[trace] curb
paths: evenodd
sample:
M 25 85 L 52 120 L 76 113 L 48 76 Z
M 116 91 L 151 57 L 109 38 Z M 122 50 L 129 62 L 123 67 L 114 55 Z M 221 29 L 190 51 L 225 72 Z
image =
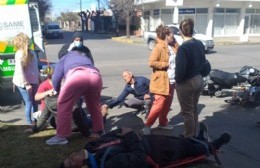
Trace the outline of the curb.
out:
M 131 44 L 145 44 L 147 43 L 143 40 L 145 39 L 139 38 L 140 39 L 136 38 L 135 39 L 130 37 L 131 38 L 121 37 L 112 37 L 111 39 L 115 41 Z M 215 40 L 215 45 L 259 45 L 260 43 L 260 42 L 256 41 L 252 42 L 248 41 L 250 42 L 239 42 L 235 41 L 237 42 L 229 41 L 224 41 L 220 42 L 222 41 L 216 42 Z
M 131 44 L 146 44 L 146 43 L 143 38 L 133 38 L 129 37 L 131 38 L 121 37 L 112 37 L 111 39 L 115 41 L 120 42 Z
M 134 40 L 130 38 L 118 37 L 112 37 L 111 39 L 115 41 L 127 43 L 132 44 L 134 43 Z
M 260 44 L 260 42 L 215 42 L 215 45 L 256 45 Z

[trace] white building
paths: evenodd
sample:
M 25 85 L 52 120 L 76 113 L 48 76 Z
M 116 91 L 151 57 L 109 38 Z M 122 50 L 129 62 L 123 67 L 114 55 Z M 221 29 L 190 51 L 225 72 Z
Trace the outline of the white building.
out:
M 142 9 L 143 13 L 141 20 L 141 27 L 142 31 L 154 31 L 159 24 L 163 23 L 165 24 L 178 23 L 185 18 L 192 18 L 195 23 L 195 28 L 198 32 L 213 36 L 214 37 L 232 37 L 236 38 L 241 41 L 247 41 L 252 38 L 260 37 L 260 0 L 135 0 L 135 3 Z

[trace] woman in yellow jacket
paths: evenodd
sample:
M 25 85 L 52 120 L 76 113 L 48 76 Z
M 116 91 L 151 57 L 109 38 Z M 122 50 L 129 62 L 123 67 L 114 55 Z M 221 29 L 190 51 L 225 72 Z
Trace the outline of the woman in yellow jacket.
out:
M 150 92 L 154 94 L 154 100 L 149 114 L 147 118 L 143 132 L 146 136 L 151 133 L 151 127 L 159 116 L 159 128 L 167 129 L 171 129 L 174 127 L 168 124 L 167 116 L 169 112 L 173 97 L 174 84 L 171 84 L 167 71 L 169 67 L 169 57 L 171 53 L 168 47 L 170 43 L 172 43 L 174 39 L 173 35 L 169 27 L 163 25 L 159 25 L 156 30 L 157 38 L 156 44 L 150 56 L 149 61 L 149 65 L 152 69 L 150 84 Z M 175 52 L 176 53 L 176 49 L 173 49 Z

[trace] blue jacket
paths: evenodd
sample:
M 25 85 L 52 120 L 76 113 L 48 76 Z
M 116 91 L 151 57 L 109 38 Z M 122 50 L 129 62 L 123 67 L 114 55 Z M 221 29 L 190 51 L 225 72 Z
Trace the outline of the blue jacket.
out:
M 107 104 L 109 108 L 112 108 L 116 106 L 125 100 L 125 99 L 129 94 L 133 94 L 135 98 L 137 98 L 141 100 L 144 100 L 144 96 L 145 94 L 149 94 L 149 88 L 150 80 L 145 77 L 141 76 L 138 76 L 133 78 L 135 79 L 134 88 L 132 88 L 130 84 L 126 84 L 124 89 L 120 95 L 120 96 L 113 100 L 112 100 Z

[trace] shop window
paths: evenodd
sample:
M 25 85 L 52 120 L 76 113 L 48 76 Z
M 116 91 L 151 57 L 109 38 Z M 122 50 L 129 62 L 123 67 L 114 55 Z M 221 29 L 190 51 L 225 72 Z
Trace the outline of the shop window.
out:
M 226 8 L 226 13 L 240 13 L 240 9 L 238 8 Z
M 165 25 L 170 24 L 172 24 L 173 20 L 173 9 L 162 9 L 161 12 L 161 17 L 162 21 Z
M 254 13 L 255 11 L 255 9 L 246 9 L 246 13 Z
M 207 26 L 208 15 L 206 14 L 198 14 L 196 15 L 195 26 L 195 30 L 199 33 L 206 34 L 206 30 Z
M 214 36 L 231 35 L 237 35 L 237 29 L 239 25 L 240 19 L 240 9 L 238 8 L 215 8 L 214 11 L 215 12 L 214 15 Z
M 154 11 L 153 9 L 153 15 L 155 16 L 160 14 L 160 10 L 159 9 L 155 9 Z
M 239 15 L 235 14 L 226 14 L 225 16 L 225 20 L 224 24 L 225 24 L 224 30 L 224 34 L 227 35 L 235 35 L 238 27 L 239 25 Z
M 224 15 L 214 15 L 214 36 L 218 36 L 224 34 L 222 33 L 224 26 Z
M 225 12 L 225 8 L 214 8 L 214 13 L 224 13 Z
M 250 8 L 251 9 L 246 9 L 246 13 L 260 13 L 260 9 L 256 9 Z
M 196 8 L 196 13 L 208 13 L 208 8 Z
M 150 15 L 150 11 L 145 11 L 144 14 L 144 19 L 149 19 Z
M 251 21 L 250 25 L 251 29 L 250 33 L 255 34 L 259 34 L 260 32 L 260 15 L 252 15 L 251 20 Z
M 173 14 L 173 9 L 162 9 L 161 12 L 161 14 Z

